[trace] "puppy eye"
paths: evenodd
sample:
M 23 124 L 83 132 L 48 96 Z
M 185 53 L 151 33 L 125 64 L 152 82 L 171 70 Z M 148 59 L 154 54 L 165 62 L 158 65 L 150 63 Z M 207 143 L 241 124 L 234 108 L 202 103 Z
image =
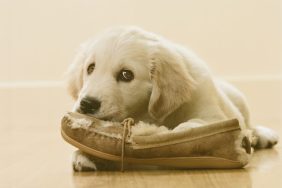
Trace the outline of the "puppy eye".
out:
M 88 75 L 89 75 L 93 72 L 95 67 L 95 63 L 93 63 L 89 65 L 87 69 L 87 71 Z
M 134 79 L 134 75 L 132 71 L 128 70 L 121 70 L 119 74 L 118 75 L 117 80 L 120 81 L 129 82 Z

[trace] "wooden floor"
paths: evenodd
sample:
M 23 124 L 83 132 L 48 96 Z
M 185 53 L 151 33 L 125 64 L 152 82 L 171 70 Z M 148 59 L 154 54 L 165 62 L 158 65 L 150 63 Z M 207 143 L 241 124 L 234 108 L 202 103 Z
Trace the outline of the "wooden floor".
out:
M 33 91 L 34 96 L 26 100 L 30 93 L 23 90 L 13 94 L 14 90 L 9 91 L 1 91 L 0 103 L 6 105 L 6 109 L 1 108 L 4 115 L 0 121 L 0 188 L 20 187 L 21 188 L 45 188 L 50 187 L 69 188 L 104 187 L 120 187 L 124 188 L 139 187 L 199 187 L 207 188 L 218 187 L 227 188 L 231 187 L 238 188 L 250 187 L 259 188 L 269 188 L 282 187 L 282 146 L 281 142 L 273 149 L 259 151 L 255 153 L 249 165 L 245 169 L 231 170 L 184 170 L 144 171 L 108 172 L 73 173 L 71 166 L 71 154 L 75 149 L 61 139 L 60 130 L 60 119 L 68 105 L 61 105 L 56 104 L 57 108 L 52 107 L 49 100 L 32 101 L 31 98 L 37 99 L 47 93 L 50 96 L 55 95 L 58 101 L 69 102 L 64 100 L 66 94 L 61 90 L 57 90 L 48 89 L 48 92 L 44 91 L 37 92 Z M 278 131 L 282 137 L 281 124 L 280 120 L 276 119 L 263 121 Z M 10 104 L 14 110 L 9 109 Z M 26 108 L 29 103 L 33 103 L 27 108 Z M 3 100 L 4 95 L 8 95 Z M 17 98 L 16 103 L 13 99 Z M 67 104 L 71 107 L 71 103 Z

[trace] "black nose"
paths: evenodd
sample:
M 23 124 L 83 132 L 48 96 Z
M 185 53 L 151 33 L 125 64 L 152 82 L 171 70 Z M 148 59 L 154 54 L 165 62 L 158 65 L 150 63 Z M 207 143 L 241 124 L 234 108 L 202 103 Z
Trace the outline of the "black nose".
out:
M 101 105 L 101 102 L 94 98 L 90 97 L 85 97 L 81 100 L 80 105 L 80 109 L 81 113 L 86 114 L 91 113 L 89 114 L 93 114 L 97 111 L 98 111 Z

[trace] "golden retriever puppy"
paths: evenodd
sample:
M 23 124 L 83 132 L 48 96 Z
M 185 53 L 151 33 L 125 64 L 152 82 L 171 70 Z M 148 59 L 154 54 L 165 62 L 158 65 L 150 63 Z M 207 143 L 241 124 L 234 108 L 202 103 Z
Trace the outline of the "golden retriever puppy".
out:
M 276 133 L 266 127 L 251 127 L 248 108 L 244 96 L 235 88 L 229 84 L 214 77 L 205 63 L 198 58 L 188 49 L 173 43 L 159 36 L 136 27 L 119 27 L 107 31 L 100 36 L 83 44 L 69 70 L 68 90 L 76 101 L 73 110 L 86 114 L 91 114 L 103 120 L 120 121 L 130 116 L 137 121 L 158 125 L 163 125 L 177 131 L 188 127 L 204 125 L 211 122 L 233 118 L 238 118 L 242 129 L 253 129 L 257 139 L 253 139 L 253 147 L 258 148 L 271 147 L 277 143 L 278 137 Z M 79 171 L 93 169 L 97 169 L 97 165 L 92 158 L 78 151 L 74 156 L 74 169 Z

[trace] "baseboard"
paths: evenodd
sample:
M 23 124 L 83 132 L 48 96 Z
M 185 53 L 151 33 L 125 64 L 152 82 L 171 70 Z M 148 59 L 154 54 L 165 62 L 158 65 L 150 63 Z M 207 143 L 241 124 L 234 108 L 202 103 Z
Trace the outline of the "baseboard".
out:
M 60 122 L 60 117 L 67 111 L 71 109 L 74 103 L 65 90 L 63 82 L 59 81 L 34 81 L 30 82 L 0 82 L 0 112 L 2 117 L 0 120 L 0 126 L 6 128 L 10 125 L 19 125 L 19 127 L 31 126 L 35 127 L 40 126 L 40 122 L 47 121 L 51 123 L 50 127 L 57 126 Z M 281 107 L 282 103 L 282 81 L 281 77 L 273 77 L 247 78 L 227 77 L 226 80 L 232 83 L 243 92 L 246 96 L 250 107 L 251 115 L 254 124 L 266 124 L 271 127 L 274 124 L 281 124 L 281 117 L 282 111 Z

